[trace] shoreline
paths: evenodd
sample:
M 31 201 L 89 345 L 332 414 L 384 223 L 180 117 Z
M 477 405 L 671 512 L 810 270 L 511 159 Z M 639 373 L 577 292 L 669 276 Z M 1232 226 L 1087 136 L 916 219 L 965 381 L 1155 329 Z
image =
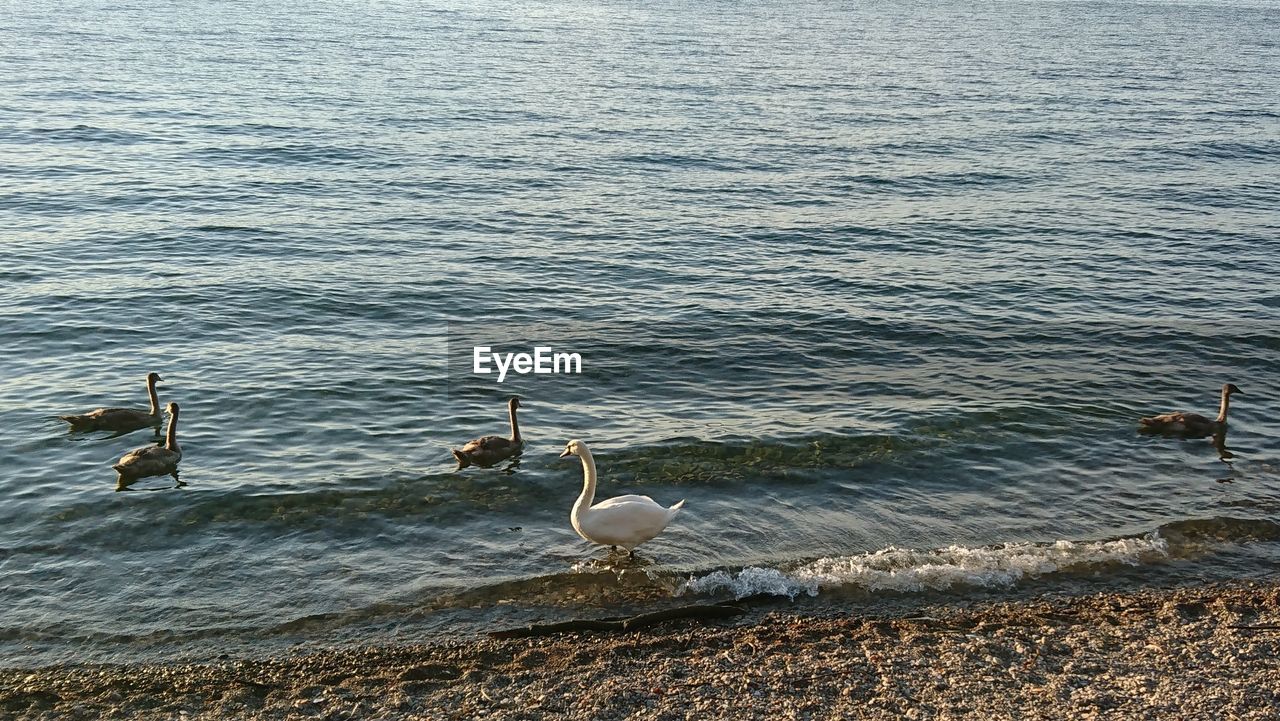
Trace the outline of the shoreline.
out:
M 1271 718 L 1280 706 L 1280 580 L 923 606 L 905 614 L 824 614 L 820 616 L 775 612 L 742 623 L 673 621 L 635 633 L 584 632 L 525 639 L 477 639 L 409 645 L 327 649 L 261 659 L 119 665 L 95 664 L 0 670 L 0 716 L 17 719 L 281 719 L 288 718 L 373 719 L 568 718 L 573 719 L 840 718 Z

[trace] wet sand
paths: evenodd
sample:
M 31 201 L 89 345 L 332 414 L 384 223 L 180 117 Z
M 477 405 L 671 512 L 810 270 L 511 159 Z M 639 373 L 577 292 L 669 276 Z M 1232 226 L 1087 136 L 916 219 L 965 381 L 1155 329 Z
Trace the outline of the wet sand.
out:
M 1280 717 L 1280 584 L 1255 583 L 928 607 L 905 615 L 804 617 L 775 613 L 745 624 L 676 622 L 629 634 L 586 633 L 513 640 L 478 639 L 427 645 L 329 650 L 279 658 L 148 665 L 90 665 L 0 671 L 0 717 L 20 719 L 409 719 L 624 719 L 791 719 L 795 718 L 950 719 L 1083 719 L 1178 718 L 1271 719 Z

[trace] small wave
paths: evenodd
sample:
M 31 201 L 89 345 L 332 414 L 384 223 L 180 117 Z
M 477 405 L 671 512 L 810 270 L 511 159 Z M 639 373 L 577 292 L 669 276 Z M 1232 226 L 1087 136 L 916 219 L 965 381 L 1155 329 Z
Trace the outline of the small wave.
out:
M 65 143 L 97 143 L 117 145 L 129 145 L 147 142 L 159 142 L 160 138 L 142 133 L 115 128 L 105 128 L 79 124 L 71 127 L 42 127 L 18 132 L 24 132 L 37 141 Z
M 1154 533 L 1144 537 L 1092 542 L 1058 541 L 1050 544 L 1016 543 L 974 548 L 957 546 L 925 551 L 892 547 L 864 554 L 819 559 L 788 570 L 752 567 L 733 573 L 722 570 L 688 580 L 679 592 L 712 595 L 730 595 L 736 599 L 760 595 L 785 596 L 793 600 L 802 595 L 817 596 L 820 591 L 841 588 L 912 593 L 947 590 L 958 587 L 1005 588 L 1023 581 L 1056 573 L 1095 570 L 1116 565 L 1136 566 L 1169 557 L 1169 542 Z
M 379 158 L 377 152 L 360 148 L 295 142 L 269 146 L 241 146 L 204 148 L 192 152 L 191 156 L 204 161 L 230 166 L 331 166 L 386 167 L 387 161 Z

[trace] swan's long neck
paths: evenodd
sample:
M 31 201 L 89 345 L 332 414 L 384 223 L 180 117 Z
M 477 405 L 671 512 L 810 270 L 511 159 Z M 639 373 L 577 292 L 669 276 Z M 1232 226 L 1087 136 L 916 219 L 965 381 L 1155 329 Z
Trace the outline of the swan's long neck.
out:
M 171 413 L 167 429 L 165 447 L 169 450 L 175 452 L 180 452 L 176 434 L 178 417 L 178 412 L 175 411 Z
M 154 416 L 158 416 L 160 411 L 156 389 L 156 381 L 152 378 L 148 378 L 148 392 L 150 403 L 150 415 Z
M 1216 420 L 1220 424 L 1226 422 L 1230 403 L 1230 391 L 1225 387 L 1222 392 L 1220 406 L 1220 411 Z
M 576 502 L 573 509 L 574 516 L 590 507 L 593 501 L 597 483 L 597 472 L 593 457 L 588 449 L 583 448 L 579 451 L 584 471 L 584 485 L 583 490 Z
M 516 405 L 509 405 L 509 417 L 512 437 L 511 439 L 514 444 L 518 444 L 522 442 L 517 420 Z

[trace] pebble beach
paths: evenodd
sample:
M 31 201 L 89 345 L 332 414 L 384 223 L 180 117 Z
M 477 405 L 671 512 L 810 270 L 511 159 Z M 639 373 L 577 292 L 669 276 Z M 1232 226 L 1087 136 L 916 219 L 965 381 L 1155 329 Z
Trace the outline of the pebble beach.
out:
M 818 617 L 773 612 L 744 621 L 706 624 L 679 621 L 629 634 L 578 633 L 514 640 L 475 638 L 420 645 L 343 648 L 272 658 L 136 665 L 77 665 L 0 671 L 0 716 L 16 719 L 529 719 L 552 718 L 583 719 L 983 719 L 1275 718 L 1280 705 L 1280 583 L 1246 583 L 924 607 L 906 615 L 863 616 L 855 611 Z

